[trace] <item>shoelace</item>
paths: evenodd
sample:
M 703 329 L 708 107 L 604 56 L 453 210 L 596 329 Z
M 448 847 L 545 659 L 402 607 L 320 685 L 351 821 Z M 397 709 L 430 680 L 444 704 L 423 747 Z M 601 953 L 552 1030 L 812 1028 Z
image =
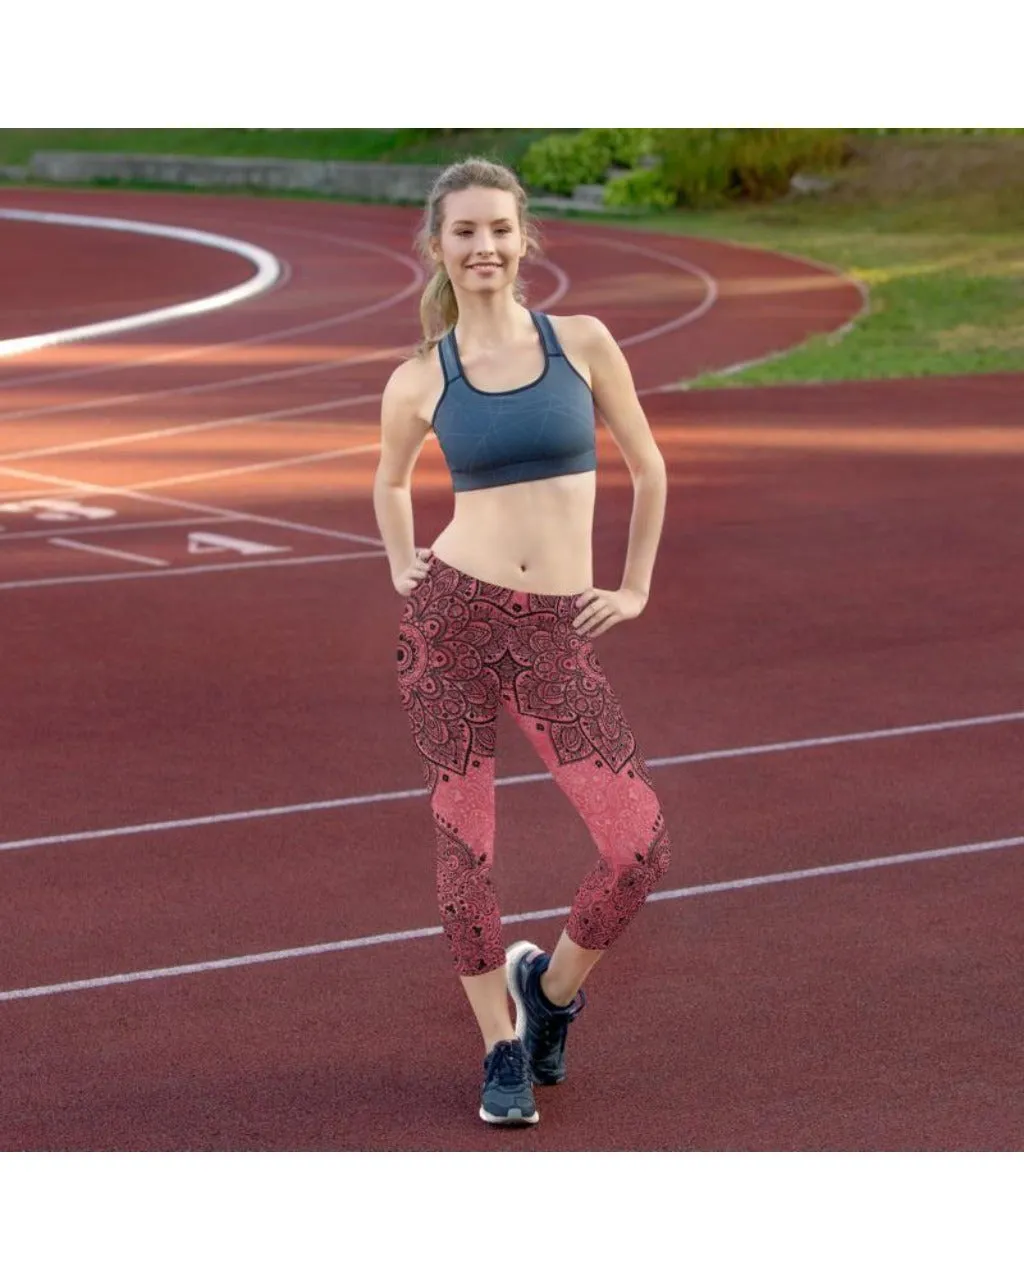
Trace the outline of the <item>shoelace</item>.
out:
M 527 1078 L 525 1057 L 518 1042 L 500 1042 L 494 1047 L 490 1070 L 502 1087 L 515 1087 L 525 1083 Z

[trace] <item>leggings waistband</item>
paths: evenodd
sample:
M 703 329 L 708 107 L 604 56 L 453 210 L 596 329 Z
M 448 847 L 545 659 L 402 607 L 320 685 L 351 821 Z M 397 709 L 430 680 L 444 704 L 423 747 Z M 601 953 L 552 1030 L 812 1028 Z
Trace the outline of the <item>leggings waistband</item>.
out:
M 445 589 L 451 593 L 466 597 L 485 597 L 517 612 L 533 612 L 554 610 L 560 614 L 578 608 L 581 592 L 567 594 L 545 593 L 520 590 L 480 579 L 448 563 L 432 552 L 428 568 L 428 577 L 434 579 L 440 576 Z

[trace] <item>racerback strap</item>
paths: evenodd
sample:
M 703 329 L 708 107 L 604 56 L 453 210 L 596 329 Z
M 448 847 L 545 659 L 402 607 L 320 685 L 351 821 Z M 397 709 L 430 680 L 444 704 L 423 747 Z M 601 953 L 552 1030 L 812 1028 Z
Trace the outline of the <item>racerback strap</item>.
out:
M 458 359 L 453 347 L 454 339 L 453 333 L 450 329 L 441 339 L 438 345 L 439 355 L 443 371 L 445 386 L 461 376 Z
M 559 356 L 564 354 L 556 336 L 549 318 L 542 313 L 530 312 L 543 338 L 545 349 L 549 356 Z

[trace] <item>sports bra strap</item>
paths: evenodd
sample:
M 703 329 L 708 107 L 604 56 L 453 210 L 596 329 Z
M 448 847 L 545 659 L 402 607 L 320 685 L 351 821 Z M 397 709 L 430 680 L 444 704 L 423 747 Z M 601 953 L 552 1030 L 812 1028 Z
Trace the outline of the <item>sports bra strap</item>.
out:
M 438 345 L 439 354 L 444 376 L 445 386 L 461 376 L 457 357 L 452 347 L 454 341 L 453 333 L 450 329 L 441 339 Z
M 532 312 L 536 324 L 543 338 L 545 349 L 549 356 L 559 356 L 564 354 L 557 338 L 550 320 L 547 315 L 537 312 Z

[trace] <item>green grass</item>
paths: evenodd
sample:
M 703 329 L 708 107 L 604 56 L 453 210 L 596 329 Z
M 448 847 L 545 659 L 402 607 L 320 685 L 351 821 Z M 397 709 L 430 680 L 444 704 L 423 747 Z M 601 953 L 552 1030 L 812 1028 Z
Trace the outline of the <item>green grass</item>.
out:
M 838 267 L 870 289 L 870 309 L 845 336 L 817 336 L 792 351 L 725 377 L 708 372 L 689 385 L 708 387 L 1024 371 L 1024 238 L 1018 229 L 1022 192 L 1006 203 L 971 195 L 930 202 L 902 202 L 893 207 L 832 207 L 813 198 L 785 205 L 687 214 L 678 213 L 631 223 L 654 230 L 726 240 L 797 254 Z
M 1024 238 L 1020 212 L 1024 205 L 1024 141 L 1009 130 L 984 136 L 929 132 L 862 140 L 858 159 L 838 175 L 832 191 L 760 205 L 735 206 L 708 212 L 679 212 L 642 223 L 660 230 L 723 239 L 801 255 L 837 267 L 868 287 L 871 308 L 846 335 L 816 337 L 794 350 L 729 376 L 706 374 L 691 385 L 728 386 L 1024 371 Z
M 36 150 L 57 150 L 173 154 L 215 157 L 233 156 L 323 160 L 384 161 L 399 163 L 442 164 L 474 152 L 515 165 L 530 144 L 552 130 L 356 129 L 340 130 L 318 129 L 244 130 L 212 129 L 142 130 L 0 129 L 0 165 L 25 165 Z

